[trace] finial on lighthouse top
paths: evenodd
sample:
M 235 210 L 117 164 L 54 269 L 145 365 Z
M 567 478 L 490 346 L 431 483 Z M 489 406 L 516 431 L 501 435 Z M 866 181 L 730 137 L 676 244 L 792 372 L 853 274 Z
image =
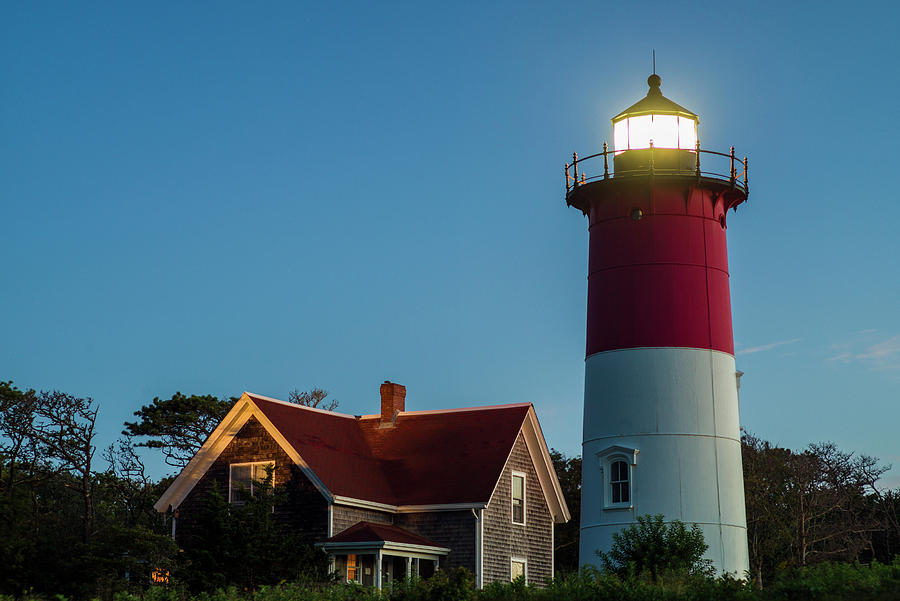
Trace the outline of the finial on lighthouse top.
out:
M 699 120 L 697 115 L 667 98 L 661 92 L 661 77 L 654 72 L 647 79 L 649 90 L 646 97 L 621 112 L 612 119 L 614 134 L 614 145 L 617 153 L 628 150 L 649 148 L 652 142 L 654 148 L 661 148 L 694 150 L 697 143 L 697 127 Z

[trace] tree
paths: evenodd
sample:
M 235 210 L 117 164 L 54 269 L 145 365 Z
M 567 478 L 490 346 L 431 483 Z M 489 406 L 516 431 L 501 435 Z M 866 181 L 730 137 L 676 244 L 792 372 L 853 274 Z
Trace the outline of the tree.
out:
M 581 500 L 582 461 L 580 456 L 569 458 L 555 449 L 550 449 L 550 456 L 566 502 L 572 517 L 566 524 L 555 524 L 554 539 L 555 567 L 557 571 L 565 574 L 577 572 L 579 568 L 580 512 Z
M 308 407 L 322 409 L 328 411 L 333 411 L 338 407 L 339 402 L 333 399 L 328 398 L 328 391 L 318 388 L 313 388 L 308 391 L 300 391 L 297 389 L 292 390 L 288 396 L 289 402 Z
M 82 398 L 58 391 L 40 393 L 37 404 L 34 435 L 44 455 L 57 465 L 60 471 L 69 471 L 77 480 L 77 486 L 82 505 L 82 542 L 86 544 L 91 536 L 91 522 L 93 518 L 93 473 L 92 468 L 95 449 L 94 444 L 95 431 L 98 409 L 91 398 Z
M 881 492 L 876 483 L 888 468 L 872 457 L 841 451 L 832 443 L 813 443 L 800 453 L 772 445 L 746 432 L 741 436 L 751 571 L 758 587 L 771 580 L 780 566 L 805 566 L 824 561 L 853 561 L 876 557 L 890 562 L 893 540 L 892 532 L 899 534 L 896 511 L 891 512 L 893 494 Z
M 135 422 L 125 422 L 122 434 L 134 438 L 144 438 L 136 446 L 163 450 L 166 464 L 182 469 L 199 449 L 221 420 L 236 402 L 238 398 L 223 399 L 210 395 L 195 395 L 187 396 L 177 391 L 171 398 L 163 400 L 158 397 L 154 398 L 151 404 L 143 406 L 133 414 L 141 419 Z
M 774 446 L 745 431 L 742 435 L 742 461 L 743 465 L 750 571 L 757 588 L 762 588 L 764 583 L 774 577 L 777 567 L 791 562 L 792 553 L 793 529 L 790 518 L 788 490 L 790 478 L 791 451 Z
M 609 552 L 596 551 L 602 562 L 604 569 L 628 577 L 639 577 L 648 572 L 652 581 L 656 582 L 661 575 L 668 572 L 675 572 L 693 575 L 711 575 L 713 568 L 710 560 L 703 559 L 703 555 L 708 548 L 701 530 L 695 523 L 689 530 L 683 522 L 676 520 L 666 524 L 663 514 L 636 516 L 637 523 L 631 525 L 619 532 L 613 534 L 613 545 Z
M 125 422 L 122 434 L 134 439 L 140 439 L 136 446 L 162 450 L 166 464 L 181 469 L 189 462 L 238 399 L 234 397 L 225 399 L 210 395 L 185 395 L 177 391 L 170 399 L 154 398 L 152 402 L 133 414 L 139 418 L 136 422 Z M 339 402 L 328 398 L 328 392 L 317 387 L 306 391 L 293 390 L 289 394 L 289 401 L 296 404 L 333 411 Z
M 265 479 L 255 482 L 253 495 L 246 495 L 243 505 L 231 506 L 215 485 L 206 496 L 199 517 L 198 527 L 190 530 L 185 541 L 185 560 L 177 576 L 195 591 L 208 591 L 232 585 L 251 591 L 262 585 L 271 585 L 287 580 L 306 578 L 321 580 L 327 578 L 328 564 L 326 553 L 306 543 L 299 534 L 278 519 L 277 507 L 287 502 L 288 492 L 283 489 L 272 489 L 272 469 L 268 469 Z
M 872 552 L 873 558 L 884 564 L 889 564 L 895 556 L 900 555 L 900 489 L 881 492 L 879 491 L 870 496 L 875 508 L 875 514 L 881 527 L 873 535 L 873 548 Z
M 876 458 L 838 450 L 834 442 L 810 444 L 804 452 L 792 456 L 792 480 L 789 492 L 791 502 L 790 507 L 796 531 L 796 563 L 801 566 L 821 561 L 832 560 L 853 561 L 866 549 L 871 549 L 871 535 L 879 527 L 866 496 L 877 491 L 876 482 L 889 467 L 879 465 Z

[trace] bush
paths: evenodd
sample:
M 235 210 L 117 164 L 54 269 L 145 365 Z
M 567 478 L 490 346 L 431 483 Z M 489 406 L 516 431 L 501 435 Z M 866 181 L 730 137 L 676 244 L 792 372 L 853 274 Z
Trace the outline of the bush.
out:
M 711 561 L 701 558 L 709 546 L 705 543 L 702 531 L 695 523 L 689 531 L 683 522 L 676 520 L 666 525 L 663 514 L 637 516 L 637 524 L 633 524 L 619 532 L 613 534 L 613 545 L 609 552 L 596 551 L 602 562 L 605 570 L 624 577 L 636 578 L 649 573 L 652 582 L 656 582 L 662 574 L 711 576 L 714 572 Z
M 478 596 L 473 574 L 464 568 L 459 568 L 451 571 L 441 570 L 429 579 L 420 579 L 414 578 L 395 584 L 393 588 L 388 594 L 392 601 L 476 601 Z
M 879 600 L 900 599 L 900 555 L 888 566 L 875 561 L 869 565 L 827 562 L 813 566 L 788 570 L 778 575 L 773 586 L 766 590 L 768 598 L 778 600 L 809 600 L 836 601 L 846 599 L 860 600 L 864 599 Z

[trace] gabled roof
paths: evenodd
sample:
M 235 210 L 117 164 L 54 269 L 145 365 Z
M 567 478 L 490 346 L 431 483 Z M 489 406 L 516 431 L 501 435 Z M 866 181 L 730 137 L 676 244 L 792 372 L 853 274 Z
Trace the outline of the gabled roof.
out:
M 348 543 L 371 542 L 390 542 L 414 545 L 435 547 L 439 548 L 443 546 L 428 539 L 396 526 L 380 524 L 369 522 L 359 522 L 334 536 L 323 541 L 325 543 Z
M 367 504 L 391 511 L 414 511 L 484 506 L 488 503 L 518 436 L 522 432 L 555 521 L 568 521 L 569 515 L 533 407 L 528 403 L 438 411 L 399 412 L 391 427 L 381 427 L 380 415 L 357 417 L 305 407 L 245 392 L 191 461 L 154 506 L 160 512 L 178 506 L 244 424 L 252 417 L 258 420 L 330 502 Z

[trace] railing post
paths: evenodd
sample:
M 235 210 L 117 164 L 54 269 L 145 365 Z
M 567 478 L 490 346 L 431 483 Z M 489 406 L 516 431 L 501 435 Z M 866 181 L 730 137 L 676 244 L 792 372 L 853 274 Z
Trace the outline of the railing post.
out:
M 735 185 L 736 180 L 735 159 L 735 153 L 734 148 L 735 147 L 731 146 L 730 153 L 731 166 L 730 177 L 730 182 L 732 189 Z
M 746 155 L 743 160 L 744 174 L 744 184 L 745 192 L 749 192 L 748 183 L 748 160 Z
M 604 180 L 609 179 L 608 162 L 607 154 L 608 152 L 608 147 L 607 142 L 604 142 L 603 145 L 604 170 Z
M 578 185 L 578 173 L 577 162 L 578 164 L 577 152 L 573 152 L 573 157 L 574 179 L 574 186 L 577 187 Z
M 570 189 L 569 163 L 565 163 L 565 180 L 566 192 L 568 193 Z
M 650 175 L 654 175 L 655 164 L 654 163 L 654 145 L 652 139 L 649 144 L 650 153 L 650 157 L 649 166 Z
M 695 145 L 696 156 L 695 159 L 695 170 L 698 184 L 700 179 L 701 174 L 700 169 L 700 144 L 699 139 Z

